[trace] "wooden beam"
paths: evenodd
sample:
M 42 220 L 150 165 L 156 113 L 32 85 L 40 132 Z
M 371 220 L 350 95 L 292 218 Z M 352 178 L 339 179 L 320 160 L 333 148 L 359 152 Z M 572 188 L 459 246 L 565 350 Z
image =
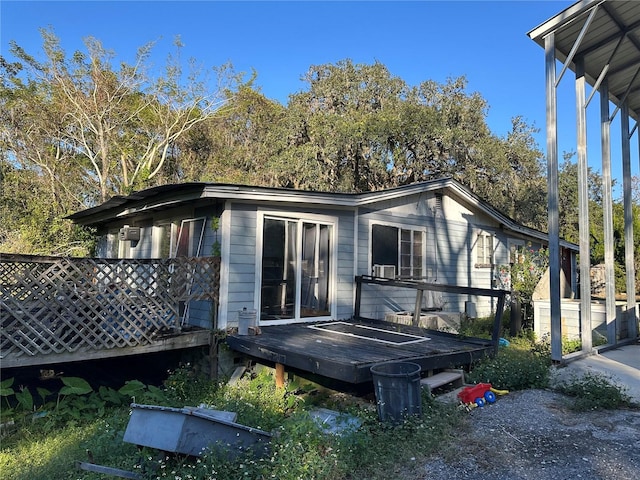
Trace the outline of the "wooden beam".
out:
M 424 291 L 420 289 L 416 291 L 416 297 L 415 308 L 413 317 L 412 321 L 412 325 L 416 327 L 419 326 L 422 306 L 423 292 Z
M 401 279 L 393 280 L 364 275 L 356 277 L 357 286 L 363 283 L 420 290 L 424 290 L 466 295 L 473 295 L 493 297 L 500 297 L 510 293 L 506 290 L 491 288 L 479 288 L 428 282 L 413 280 L 403 280 Z
M 150 345 L 115 348 L 110 349 L 82 350 L 52 354 L 30 356 L 26 355 L 8 355 L 2 358 L 2 368 L 9 368 L 44 365 L 110 358 L 137 355 L 172 350 L 210 345 L 211 334 L 209 330 L 193 331 L 173 337 L 159 340 Z
M 358 319 L 360 315 L 361 303 L 362 281 L 362 277 L 357 276 L 356 279 L 355 305 L 354 310 L 354 317 Z
M 285 382 L 285 367 L 284 365 L 280 363 L 276 363 L 275 366 L 275 375 L 276 387 L 280 389 L 280 388 L 284 388 Z

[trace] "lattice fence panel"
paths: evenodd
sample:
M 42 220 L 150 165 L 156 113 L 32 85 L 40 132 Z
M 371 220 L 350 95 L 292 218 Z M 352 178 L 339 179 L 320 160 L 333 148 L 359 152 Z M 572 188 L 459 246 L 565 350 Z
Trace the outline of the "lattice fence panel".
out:
M 42 355 L 87 349 L 104 349 L 150 344 L 160 332 L 179 330 L 181 324 L 180 305 L 195 300 L 218 301 L 219 289 L 220 259 L 215 257 L 165 259 L 159 260 L 136 259 L 114 260 L 104 259 L 41 257 L 3 254 L 0 260 L 0 351 L 3 358 L 9 355 Z

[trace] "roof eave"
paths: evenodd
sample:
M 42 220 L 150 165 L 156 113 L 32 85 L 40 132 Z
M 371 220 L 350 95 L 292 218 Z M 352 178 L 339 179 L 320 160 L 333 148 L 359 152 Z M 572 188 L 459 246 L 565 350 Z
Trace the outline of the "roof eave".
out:
M 553 17 L 547 20 L 531 30 L 526 34 L 539 45 L 544 46 L 544 37 L 559 27 L 564 27 L 577 18 L 596 5 L 602 4 L 605 0 L 583 0 L 568 7 Z

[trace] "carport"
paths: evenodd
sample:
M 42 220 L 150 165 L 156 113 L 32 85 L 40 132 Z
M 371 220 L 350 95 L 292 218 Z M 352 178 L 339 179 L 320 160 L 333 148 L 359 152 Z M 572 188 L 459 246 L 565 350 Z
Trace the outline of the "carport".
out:
M 600 347 L 606 349 L 638 341 L 638 308 L 635 298 L 635 272 L 633 248 L 633 224 L 631 178 L 631 139 L 635 133 L 636 142 L 640 108 L 640 1 L 583 0 L 577 2 L 529 32 L 529 37 L 544 48 L 545 56 L 547 160 L 548 170 L 548 218 L 551 279 L 550 283 L 552 360 L 563 361 L 562 352 L 558 191 L 558 87 L 568 70 L 575 73 L 576 118 L 579 202 L 580 272 L 590 272 L 589 204 L 588 199 L 587 106 L 598 97 L 600 105 L 600 128 L 603 188 L 607 345 Z M 627 296 L 623 318 L 616 318 L 614 262 L 613 207 L 611 180 L 611 166 L 613 161 L 622 163 L 626 286 Z M 591 321 L 591 284 L 589 275 L 581 275 L 580 290 L 582 352 L 592 352 Z M 610 131 L 613 121 L 620 122 L 621 140 L 621 157 L 612 159 Z M 587 84 L 592 88 L 587 96 Z

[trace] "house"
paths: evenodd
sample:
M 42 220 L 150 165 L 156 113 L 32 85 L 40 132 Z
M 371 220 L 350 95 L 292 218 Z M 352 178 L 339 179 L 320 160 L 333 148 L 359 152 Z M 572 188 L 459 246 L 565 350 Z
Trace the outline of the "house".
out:
M 350 319 L 354 314 L 356 276 L 411 279 L 440 284 L 488 289 L 508 287 L 508 279 L 500 274 L 500 266 L 509 264 L 522 248 L 538 248 L 547 244 L 547 234 L 521 225 L 498 211 L 456 181 L 445 178 L 379 191 L 356 194 L 332 193 L 211 183 L 189 183 L 154 187 L 122 197 L 115 197 L 100 205 L 69 216 L 77 224 L 97 227 L 99 238 L 98 256 L 109 258 L 156 258 L 190 256 L 221 256 L 219 301 L 217 305 L 200 300 L 188 305 L 188 324 L 223 329 L 236 325 L 240 310 L 255 311 L 260 326 L 331 320 Z M 413 311 L 416 304 L 415 291 L 372 284 L 360 292 L 359 314 L 364 318 L 383 319 L 394 312 Z M 495 309 L 493 297 L 443 292 L 423 296 L 421 306 L 426 310 L 465 312 L 471 316 L 487 316 Z M 562 268 L 574 292 L 576 287 L 576 245 L 562 242 Z

